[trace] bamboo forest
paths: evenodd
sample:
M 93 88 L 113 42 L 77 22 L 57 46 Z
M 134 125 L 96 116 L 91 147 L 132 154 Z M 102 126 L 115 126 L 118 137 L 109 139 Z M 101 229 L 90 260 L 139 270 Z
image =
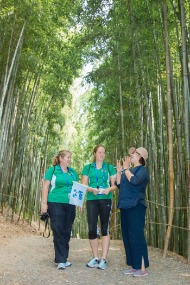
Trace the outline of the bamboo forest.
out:
M 103 144 L 106 148 L 106 162 L 116 165 L 116 160 L 127 156 L 129 147 L 146 147 L 149 155 L 147 165 L 150 175 L 146 198 L 147 210 L 145 233 L 148 245 L 162 250 L 165 258 L 168 250 L 176 253 L 190 260 L 190 92 L 190 2 L 186 0 L 64 0 L 0 0 L 0 209 L 10 221 L 15 215 L 28 221 L 39 221 L 42 185 L 45 171 L 52 163 L 52 158 L 62 149 L 68 149 L 73 153 L 72 164 L 81 177 L 82 166 L 92 161 L 94 145 Z M 117 207 L 118 194 L 115 190 L 110 228 L 111 232 L 111 239 L 121 239 L 120 213 Z M 81 213 L 78 209 L 73 229 L 73 235 L 87 239 L 86 205 Z

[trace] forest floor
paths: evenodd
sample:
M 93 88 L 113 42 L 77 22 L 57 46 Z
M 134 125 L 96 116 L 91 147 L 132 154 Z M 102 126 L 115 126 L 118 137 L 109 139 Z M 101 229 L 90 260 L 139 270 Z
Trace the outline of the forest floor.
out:
M 88 240 L 71 238 L 70 245 L 70 256 L 68 260 L 72 262 L 72 266 L 64 270 L 58 270 L 54 263 L 54 251 L 53 247 L 52 236 L 48 238 L 43 238 L 40 232 L 35 225 L 29 226 L 23 222 L 18 224 L 6 222 L 4 217 L 0 214 L 0 284 L 3 285 L 56 285 L 73 284 L 83 285 L 87 284 L 100 285 L 112 285 L 125 284 L 132 285 L 136 284 L 157 285 L 190 285 L 190 268 L 187 263 L 187 260 L 175 254 L 169 253 L 167 258 L 163 259 L 161 250 L 149 247 L 149 252 L 150 266 L 148 269 L 149 275 L 145 277 L 140 278 L 124 275 L 121 270 L 126 269 L 124 251 L 122 241 L 115 240 L 111 241 L 108 259 L 108 269 L 102 270 L 88 268 L 84 265 L 91 257 L 91 253 Z M 101 243 L 100 250 L 101 252 Z

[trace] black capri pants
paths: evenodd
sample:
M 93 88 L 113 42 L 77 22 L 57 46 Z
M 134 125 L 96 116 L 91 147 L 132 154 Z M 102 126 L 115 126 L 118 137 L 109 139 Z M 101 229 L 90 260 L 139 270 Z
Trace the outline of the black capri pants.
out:
M 97 237 L 97 230 L 98 216 L 100 216 L 100 222 L 101 232 L 102 236 L 106 236 L 109 235 L 109 226 L 111 213 L 112 207 L 112 200 L 110 199 L 103 199 L 99 200 L 88 200 L 87 203 L 87 210 L 88 230 L 88 236 L 90 240 L 98 238 Z

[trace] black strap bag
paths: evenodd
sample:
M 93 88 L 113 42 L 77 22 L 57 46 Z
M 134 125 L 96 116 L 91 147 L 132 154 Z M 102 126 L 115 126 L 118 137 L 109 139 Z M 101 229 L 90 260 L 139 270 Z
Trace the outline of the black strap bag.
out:
M 43 237 L 48 238 L 50 235 L 50 229 L 49 218 L 49 214 L 47 213 L 40 213 L 39 217 L 40 215 L 40 220 L 45 222 L 45 228 L 43 233 Z M 46 232 L 47 230 L 47 234 Z

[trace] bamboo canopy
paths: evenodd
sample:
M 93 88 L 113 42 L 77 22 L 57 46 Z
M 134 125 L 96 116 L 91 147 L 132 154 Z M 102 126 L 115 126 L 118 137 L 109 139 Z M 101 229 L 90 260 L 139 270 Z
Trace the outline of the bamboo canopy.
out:
M 147 191 L 147 203 L 146 236 L 149 245 L 163 249 L 163 257 L 170 250 L 190 259 L 190 123 L 190 56 L 190 3 L 186 0 L 165 0 L 161 1 L 145 0 L 112 0 L 94 1 L 90 0 L 68 1 L 54 0 L 44 1 L 0 1 L 0 156 L 0 210 L 7 215 L 7 219 L 13 219 L 15 213 L 29 222 L 37 220 L 40 209 L 42 184 L 45 171 L 51 164 L 52 157 L 63 147 L 73 151 L 73 166 L 80 174 L 84 165 L 92 160 L 92 149 L 97 144 L 104 144 L 106 148 L 106 161 L 115 165 L 116 160 L 125 156 L 131 146 L 142 146 L 147 148 L 149 153 L 148 164 L 151 179 Z M 121 239 L 120 219 L 117 207 L 117 193 L 114 193 L 113 208 L 111 220 L 111 238 Z M 73 229 L 73 235 L 87 238 L 87 229 L 86 212 L 84 206 L 84 212 L 78 212 Z

